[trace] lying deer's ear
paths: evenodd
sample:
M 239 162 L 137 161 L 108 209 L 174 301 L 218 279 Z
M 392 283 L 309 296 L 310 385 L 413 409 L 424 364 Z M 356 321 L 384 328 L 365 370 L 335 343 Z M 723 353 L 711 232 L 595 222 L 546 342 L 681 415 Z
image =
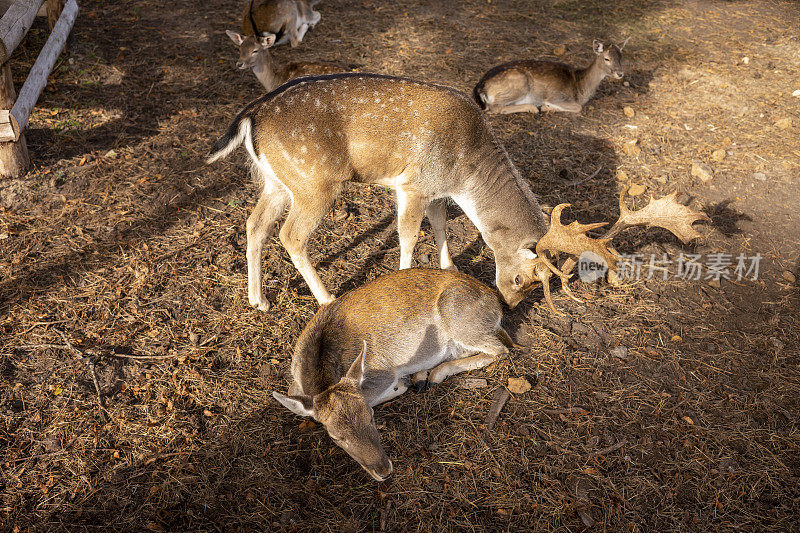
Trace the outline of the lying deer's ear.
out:
M 299 416 L 309 417 L 313 416 L 313 399 L 309 396 L 286 396 L 281 394 L 276 391 L 272 392 L 273 397 L 288 409 Z
M 268 48 L 274 45 L 276 38 L 276 34 L 264 32 L 262 36 L 258 37 L 258 43 L 264 48 Z
M 238 46 L 240 46 L 244 40 L 242 36 L 239 34 L 230 30 L 226 30 L 226 33 L 233 42 Z
M 362 350 L 358 357 L 354 360 L 349 369 L 346 376 L 356 381 L 359 387 L 363 384 L 366 372 L 365 361 L 367 350 L 367 341 L 364 339 Z
M 593 49 L 596 54 L 601 54 L 604 50 L 604 48 L 603 43 L 595 39 L 593 42 Z

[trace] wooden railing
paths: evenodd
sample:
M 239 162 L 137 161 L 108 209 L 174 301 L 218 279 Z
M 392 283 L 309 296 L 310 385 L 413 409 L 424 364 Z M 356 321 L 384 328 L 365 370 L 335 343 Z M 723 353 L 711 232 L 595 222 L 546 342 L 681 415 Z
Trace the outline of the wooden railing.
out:
M 16 177 L 25 173 L 29 167 L 30 161 L 24 135 L 30 114 L 44 87 L 57 59 L 64 47 L 77 15 L 79 9 L 75 0 L 30 0 L 17 0 L 6 12 L 0 21 L 0 108 L 0 176 L 9 177 Z M 29 73 L 17 97 L 15 91 L 8 61 L 10 56 L 28 32 L 37 13 L 45 1 L 51 33 Z

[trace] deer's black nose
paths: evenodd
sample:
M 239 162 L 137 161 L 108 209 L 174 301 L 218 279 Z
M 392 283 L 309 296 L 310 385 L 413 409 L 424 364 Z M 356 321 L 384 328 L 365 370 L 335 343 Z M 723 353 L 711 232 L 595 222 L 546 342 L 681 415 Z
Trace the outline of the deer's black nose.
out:
M 244 66 L 243 62 L 239 61 L 238 60 L 236 64 L 237 68 L 242 69 L 244 68 Z

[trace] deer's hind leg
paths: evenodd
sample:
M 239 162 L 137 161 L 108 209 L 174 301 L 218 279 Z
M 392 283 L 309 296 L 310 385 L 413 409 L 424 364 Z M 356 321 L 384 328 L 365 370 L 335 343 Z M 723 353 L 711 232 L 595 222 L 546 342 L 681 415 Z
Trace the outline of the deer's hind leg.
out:
M 262 283 L 262 263 L 263 247 L 267 239 L 274 233 L 276 221 L 284 212 L 291 200 L 289 194 L 276 178 L 267 175 L 263 176 L 265 183 L 264 189 L 255 207 L 248 218 L 246 225 L 247 235 L 247 249 L 246 253 L 248 269 L 248 299 L 250 304 L 260 310 L 265 311 L 269 310 L 269 303 L 263 294 Z
M 319 188 L 309 192 L 303 191 L 303 194 L 295 194 L 292 205 L 280 233 L 281 242 L 289 254 L 293 263 L 304 279 L 321 306 L 330 302 L 334 299 L 327 290 L 310 260 L 307 250 L 307 243 L 311 234 L 317 227 L 324 216 L 331 207 L 341 187 L 337 185 L 326 189 Z

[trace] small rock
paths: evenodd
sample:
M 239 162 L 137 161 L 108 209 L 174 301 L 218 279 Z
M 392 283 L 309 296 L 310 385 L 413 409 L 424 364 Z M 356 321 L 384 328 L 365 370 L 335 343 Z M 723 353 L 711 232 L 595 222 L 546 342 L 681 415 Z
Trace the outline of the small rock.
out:
M 641 152 L 641 148 L 638 146 L 639 140 L 635 139 L 625 143 L 622 148 L 624 153 L 631 156 L 636 156 Z
M 775 122 L 775 125 L 780 129 L 784 130 L 788 129 L 792 126 L 792 122 L 791 118 L 782 118 Z
M 564 45 L 560 45 L 554 49 L 553 53 L 558 56 L 564 55 L 566 52 L 566 48 Z
M 288 526 L 296 524 L 299 518 L 299 516 L 294 512 L 290 510 L 286 510 L 281 513 L 280 521 L 280 525 L 285 528 Z
M 707 183 L 713 179 L 713 174 L 709 166 L 702 162 L 698 161 L 692 161 L 691 175 L 700 179 L 703 183 Z
M 762 181 L 766 181 L 767 177 L 764 173 L 756 172 L 758 173 L 754 173 L 752 177 L 756 180 Z
M 628 350 L 626 346 L 619 346 L 611 350 L 611 355 L 620 359 L 625 360 L 628 358 Z
M 643 185 L 635 183 L 628 188 L 627 194 L 630 196 L 636 196 L 640 195 L 645 192 L 646 188 Z
M 800 89 L 796 90 L 792 93 L 793 98 L 794 97 L 800 97 Z
M 723 149 L 719 149 L 712 152 L 712 156 L 711 156 L 714 161 L 720 162 L 724 160 L 726 156 L 726 151 Z
M 770 341 L 776 350 L 778 352 L 779 352 L 783 349 L 784 345 L 784 344 L 781 340 L 776 337 L 770 337 Z
M 508 387 L 509 392 L 516 394 L 523 394 L 531 389 L 531 384 L 524 378 L 508 378 Z
M 781 277 L 786 281 L 790 283 L 795 283 L 796 279 L 796 276 L 790 271 L 787 270 L 782 272 Z
M 748 65 L 750 61 L 749 57 L 746 56 L 742 58 L 742 62 L 744 65 Z
M 627 181 L 628 177 L 627 173 L 623 170 L 618 170 L 616 173 L 616 179 L 620 181 Z
M 629 106 L 625 106 L 623 109 L 624 115 L 630 118 L 631 118 L 635 116 L 635 112 L 633 108 Z
M 116 158 L 118 154 L 117 153 L 115 150 L 111 149 L 105 153 L 103 157 L 112 159 Z
M 708 281 L 708 285 L 713 288 L 720 288 L 721 284 L 719 278 L 714 278 Z
M 459 382 L 459 387 L 465 389 L 472 389 L 487 388 L 488 384 L 487 380 L 483 378 L 465 378 Z
M 623 84 L 624 87 L 629 87 L 630 85 L 631 84 L 627 81 L 624 81 Z M 800 91 L 796 91 L 799 92 L 800 92 Z

